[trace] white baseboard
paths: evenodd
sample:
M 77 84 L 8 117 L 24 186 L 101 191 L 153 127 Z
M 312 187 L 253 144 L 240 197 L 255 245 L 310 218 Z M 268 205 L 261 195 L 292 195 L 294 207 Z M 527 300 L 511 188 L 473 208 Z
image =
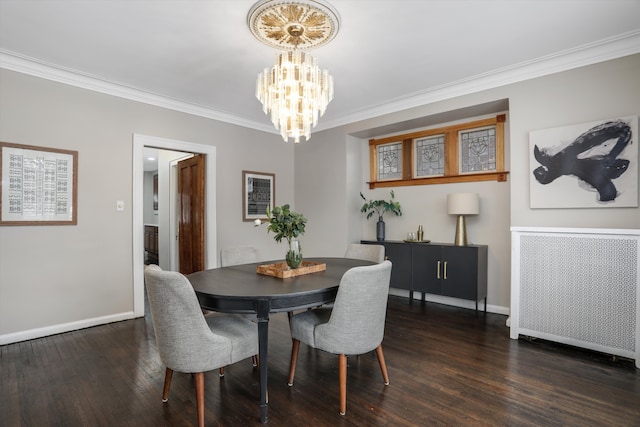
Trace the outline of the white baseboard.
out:
M 72 331 L 119 321 L 132 319 L 135 317 L 133 311 L 128 312 L 118 313 L 111 315 L 93 318 L 85 319 L 73 322 L 48 326 L 39 328 L 0 335 L 0 345 L 4 345 L 43 337 Z
M 425 300 L 431 302 L 475 310 L 475 302 L 461 299 L 429 294 L 425 294 Z M 487 306 L 487 312 L 506 315 L 509 315 L 509 307 L 498 306 L 489 304 Z M 394 288 L 390 288 L 389 294 L 391 295 L 410 298 L 410 294 L 408 290 L 403 290 Z M 421 301 L 422 293 L 416 291 L 414 294 L 414 300 Z M 478 310 L 484 310 L 483 302 L 479 302 L 478 306 Z
M 48 336 L 115 322 L 135 318 L 134 311 L 129 311 L 110 315 L 50 326 L 0 335 L 0 345 L 4 345 Z M 426 294 L 425 299 L 430 302 L 438 303 L 470 309 L 475 309 L 475 303 L 471 301 L 435 295 Z M 509 311 L 508 307 L 488 305 L 487 312 L 509 315 Z M 389 294 L 409 299 L 409 291 L 392 288 L 390 288 Z M 414 292 L 414 299 L 419 301 L 421 297 L 420 292 Z M 479 303 L 479 310 L 484 309 L 483 305 Z

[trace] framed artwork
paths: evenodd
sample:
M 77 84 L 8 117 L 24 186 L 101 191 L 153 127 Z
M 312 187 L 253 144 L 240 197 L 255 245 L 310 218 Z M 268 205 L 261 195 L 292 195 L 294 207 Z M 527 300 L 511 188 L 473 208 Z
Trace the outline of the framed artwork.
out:
M 0 225 L 77 225 L 77 186 L 78 152 L 51 148 L 0 142 Z
M 574 208 L 638 207 L 638 116 L 632 116 L 530 132 L 530 208 Z
M 243 187 L 242 191 L 243 203 L 243 221 L 255 221 L 256 219 L 267 220 L 267 208 L 273 209 L 275 201 L 275 174 L 249 171 L 242 171 L 243 181 Z

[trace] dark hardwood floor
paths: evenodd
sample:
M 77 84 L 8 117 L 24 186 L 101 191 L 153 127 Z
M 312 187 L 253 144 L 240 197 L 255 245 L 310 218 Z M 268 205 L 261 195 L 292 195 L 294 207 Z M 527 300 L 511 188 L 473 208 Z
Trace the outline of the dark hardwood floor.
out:
M 286 385 L 291 343 L 285 314 L 274 314 L 270 325 L 269 398 L 269 426 L 640 426 L 640 374 L 631 361 L 541 341 L 510 340 L 505 316 L 492 314 L 474 316 L 474 311 L 429 303 L 414 302 L 412 306 L 404 298 L 390 297 L 384 345 L 391 385 L 384 386 L 374 353 L 349 359 L 346 416 L 339 416 L 337 357 L 301 346 L 294 387 Z M 145 317 L 0 347 L 0 424 L 4 426 L 190 426 L 196 424 L 195 396 L 191 375 L 175 373 L 168 403 L 161 402 L 164 369 L 157 355 L 151 320 Z M 216 371 L 206 374 L 206 423 L 212 426 L 260 426 L 258 402 L 259 392 L 258 373 L 248 360 L 226 368 L 226 376 L 220 380 Z

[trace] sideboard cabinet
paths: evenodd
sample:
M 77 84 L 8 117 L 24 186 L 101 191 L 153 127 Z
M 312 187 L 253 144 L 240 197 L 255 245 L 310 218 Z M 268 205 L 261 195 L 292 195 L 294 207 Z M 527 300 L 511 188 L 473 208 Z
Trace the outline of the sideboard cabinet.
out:
M 392 264 L 392 269 L 390 282 L 390 286 L 394 288 L 403 289 L 411 291 L 412 289 L 412 249 L 410 245 L 405 244 L 402 242 L 385 242 L 385 258 L 391 260 Z M 364 242 L 367 243 L 373 243 L 377 244 L 379 242 Z
M 440 243 L 420 243 L 396 241 L 360 241 L 365 244 L 381 244 L 385 246 L 385 255 L 393 264 L 391 276 L 391 287 L 409 290 L 412 301 L 414 291 L 421 292 L 423 301 L 426 293 L 474 301 L 478 311 L 478 302 L 484 300 L 484 309 L 486 313 L 487 283 L 487 268 L 488 246 L 482 245 L 456 246 L 452 244 Z

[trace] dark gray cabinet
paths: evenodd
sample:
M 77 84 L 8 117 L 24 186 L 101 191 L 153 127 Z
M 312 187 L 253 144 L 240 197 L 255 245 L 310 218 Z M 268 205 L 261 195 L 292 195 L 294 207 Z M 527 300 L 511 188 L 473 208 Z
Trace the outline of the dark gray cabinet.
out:
M 412 259 L 413 277 L 412 286 L 415 291 L 475 301 L 477 310 L 479 301 L 485 300 L 485 312 L 486 310 L 487 282 L 487 246 L 480 245 L 466 246 L 459 246 L 443 244 L 414 244 L 412 248 Z
M 452 244 L 438 243 L 411 243 L 396 241 L 381 242 L 385 247 L 386 257 L 392 261 L 393 265 L 392 270 L 391 287 L 410 290 L 410 300 L 413 300 L 413 292 L 421 292 L 423 301 L 426 293 L 475 301 L 476 311 L 478 307 L 478 302 L 484 300 L 484 309 L 486 313 L 487 281 L 487 266 L 488 246 L 482 245 L 456 246 Z M 361 241 L 366 244 L 381 244 L 375 241 Z
M 411 246 L 407 245 L 402 242 L 384 242 L 385 250 L 385 258 L 390 260 L 393 263 L 392 268 L 390 286 L 396 288 L 412 291 L 412 265 Z M 379 242 L 371 242 L 377 244 Z

